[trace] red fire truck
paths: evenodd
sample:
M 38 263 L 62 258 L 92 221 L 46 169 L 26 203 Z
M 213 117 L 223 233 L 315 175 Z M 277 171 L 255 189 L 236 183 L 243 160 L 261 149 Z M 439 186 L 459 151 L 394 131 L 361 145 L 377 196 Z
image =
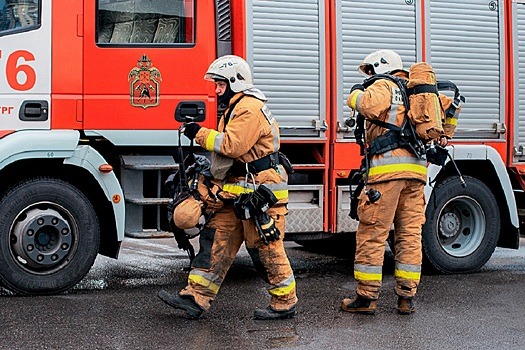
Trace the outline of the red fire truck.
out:
M 344 122 L 351 115 L 345 103 L 351 85 L 362 81 L 356 67 L 370 51 L 387 48 L 399 52 L 407 68 L 416 61 L 431 62 L 439 79 L 455 81 L 466 98 L 451 151 L 468 187 L 461 187 L 451 161 L 443 167 L 430 166 L 427 190 L 427 222 L 423 230 L 423 246 L 427 265 L 445 273 L 473 272 L 487 262 L 496 247 L 519 248 L 519 208 L 523 207 L 525 134 L 525 0 L 473 0 L 466 2 L 446 0 L 396 0 L 374 1 L 325 0 L 0 0 L 0 283 L 17 294 L 50 294 L 70 288 L 86 275 L 98 254 L 116 258 L 123 238 L 164 236 L 168 228 L 163 180 L 177 168 L 175 157 L 180 121 L 189 115 L 209 127 L 217 126 L 215 87 L 203 80 L 204 71 L 217 56 L 230 53 L 245 57 L 253 68 L 255 84 L 268 95 L 270 108 L 281 126 L 282 150 L 294 164 L 295 172 L 290 179 L 290 199 L 286 238 L 306 244 L 339 234 L 356 232 L 357 223 L 349 218 L 349 175 L 358 169 L 361 158 L 351 130 Z

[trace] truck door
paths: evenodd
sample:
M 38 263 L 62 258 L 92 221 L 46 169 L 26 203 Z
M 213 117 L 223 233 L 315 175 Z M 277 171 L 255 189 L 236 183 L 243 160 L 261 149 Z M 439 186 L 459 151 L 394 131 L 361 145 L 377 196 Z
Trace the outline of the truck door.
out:
M 49 115 L 51 86 L 51 1 L 33 0 L 0 0 L 0 131 L 0 135 L 11 131 L 25 129 L 50 129 Z
M 252 65 L 255 84 L 267 95 L 269 105 L 277 119 L 281 130 L 281 137 L 292 137 L 324 138 L 326 129 L 326 78 L 325 11 L 324 2 L 317 0 L 260 1 L 250 0 L 246 2 L 247 52 L 247 61 Z
M 493 140 L 504 139 L 506 132 L 504 105 L 505 87 L 504 82 L 505 62 L 503 58 L 505 49 L 503 20 L 504 0 L 495 1 L 477 0 L 461 2 L 450 0 L 442 1 L 429 1 L 427 16 L 429 23 L 426 40 L 428 55 L 427 59 L 433 66 L 438 80 L 450 80 L 456 83 L 467 100 L 463 105 L 454 138 L 456 140 L 477 140 L 484 139 Z
M 84 128 L 87 134 L 93 133 L 103 135 L 115 144 L 126 145 L 164 145 L 176 142 L 176 138 L 164 130 L 175 130 L 178 126 L 173 117 L 176 108 L 197 111 L 203 118 L 207 111 L 212 111 L 215 97 L 213 86 L 203 80 L 204 73 L 216 54 L 214 2 L 190 0 L 93 0 L 84 2 Z M 204 125 L 216 122 L 208 118 Z

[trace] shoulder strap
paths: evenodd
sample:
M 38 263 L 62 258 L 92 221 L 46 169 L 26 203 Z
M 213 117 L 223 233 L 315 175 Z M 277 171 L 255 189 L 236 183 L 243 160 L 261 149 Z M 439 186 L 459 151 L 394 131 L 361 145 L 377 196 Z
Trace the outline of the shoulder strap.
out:
M 244 98 L 245 95 L 244 94 L 238 99 L 230 106 L 229 107 L 227 114 L 225 115 L 223 132 L 225 131 L 226 126 L 228 123 L 235 107 L 242 98 Z
M 446 90 L 455 92 L 454 93 L 454 97 L 453 102 L 449 109 L 448 108 L 445 112 L 447 117 L 453 117 L 455 114 L 461 103 L 463 103 L 466 101 L 465 97 L 461 95 L 459 89 L 456 85 L 456 84 L 450 81 L 446 80 L 444 81 L 438 81 L 437 84 L 437 89 L 440 91 Z

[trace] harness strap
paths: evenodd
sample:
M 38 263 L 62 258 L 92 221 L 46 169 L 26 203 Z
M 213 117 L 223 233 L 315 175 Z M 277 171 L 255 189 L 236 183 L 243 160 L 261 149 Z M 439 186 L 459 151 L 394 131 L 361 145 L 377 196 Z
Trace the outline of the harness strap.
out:
M 230 107 L 229 105 L 228 111 L 225 117 L 224 121 L 224 125 L 223 132 L 224 132 L 232 114 L 235 107 L 245 95 L 243 95 L 237 99 Z
M 230 170 L 230 174 L 234 176 L 242 176 L 248 173 L 252 173 L 256 174 L 264 170 L 272 168 L 276 168 L 279 164 L 279 156 L 277 151 L 266 156 L 253 161 L 248 163 L 235 160 Z
M 437 95 L 438 95 L 438 88 L 436 85 L 430 84 L 420 84 L 422 85 L 417 85 L 411 88 L 407 88 L 406 92 L 408 96 L 416 94 L 425 93 L 433 93 Z
M 406 142 L 403 141 L 399 133 L 389 131 L 373 140 L 368 150 L 370 156 L 385 153 L 385 152 L 406 146 Z

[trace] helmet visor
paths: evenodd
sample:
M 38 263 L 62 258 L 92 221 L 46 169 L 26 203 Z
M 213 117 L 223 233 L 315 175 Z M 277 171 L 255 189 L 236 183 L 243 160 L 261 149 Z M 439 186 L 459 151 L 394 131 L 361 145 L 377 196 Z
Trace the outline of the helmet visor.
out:
M 204 77 L 204 80 L 215 82 L 220 81 L 226 81 L 228 80 L 224 77 L 220 75 L 213 73 L 206 73 Z

